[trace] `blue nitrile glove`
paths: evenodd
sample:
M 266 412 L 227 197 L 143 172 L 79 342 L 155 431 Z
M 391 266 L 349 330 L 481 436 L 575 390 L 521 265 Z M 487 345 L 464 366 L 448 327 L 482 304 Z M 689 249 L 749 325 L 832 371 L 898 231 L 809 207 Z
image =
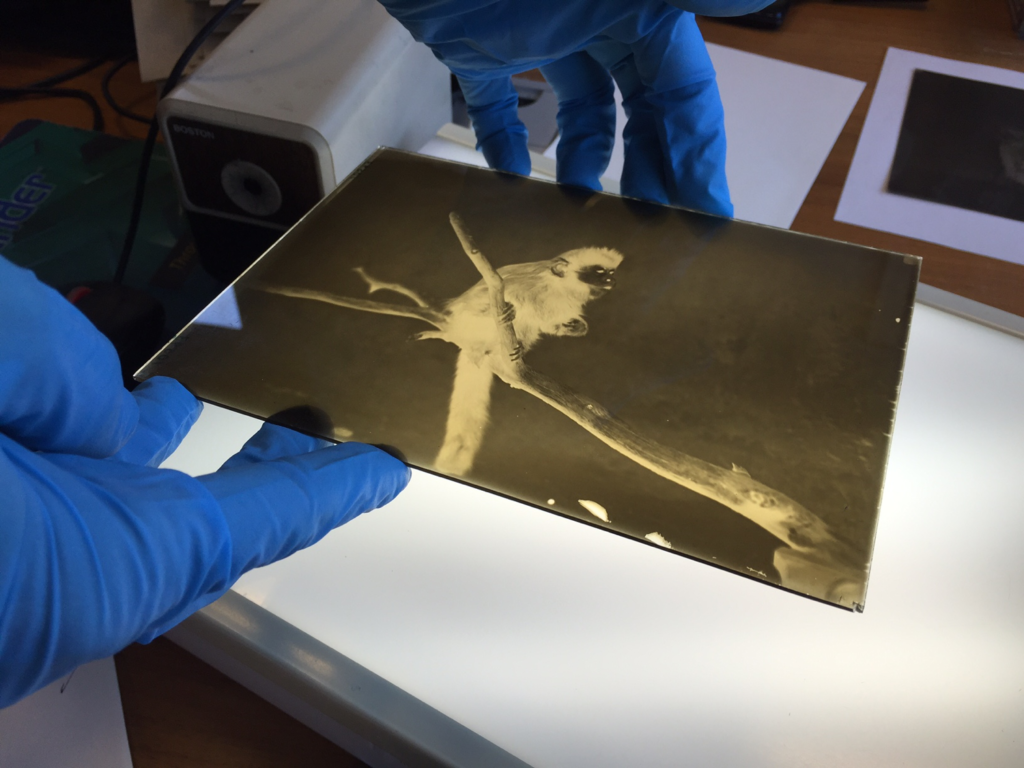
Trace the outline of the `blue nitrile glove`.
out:
M 392 499 L 408 483 L 409 471 L 401 462 L 373 447 L 354 443 L 335 445 L 267 424 L 219 472 L 199 478 L 155 468 L 179 443 L 198 416 L 202 405 L 174 380 L 157 377 L 126 393 L 114 349 L 71 304 L 25 271 L 0 258 L 0 707 L 6 706 L 88 661 L 108 656 L 135 640 L 148 641 L 224 593 L 245 570 L 270 563 L 318 540 L 333 528 Z
M 458 78 L 478 140 L 478 145 L 491 167 L 525 175 L 531 170 L 525 127 L 517 116 L 518 98 L 509 77 L 539 66 L 559 99 L 558 123 L 561 136 L 557 151 L 557 181 L 598 190 L 612 150 L 615 116 L 612 79 L 619 85 L 628 122 L 624 129 L 625 161 L 620 191 L 625 195 L 731 216 L 733 211 L 726 182 L 724 117 L 713 68 L 693 14 L 726 16 L 747 14 L 769 5 L 769 0 L 567 0 L 381 0 L 382 4 L 442 61 Z

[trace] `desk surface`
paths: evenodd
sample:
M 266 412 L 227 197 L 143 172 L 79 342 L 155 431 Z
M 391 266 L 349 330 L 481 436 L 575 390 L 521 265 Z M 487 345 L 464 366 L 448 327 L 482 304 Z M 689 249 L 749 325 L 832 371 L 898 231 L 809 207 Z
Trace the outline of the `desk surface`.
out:
M 833 216 L 887 46 L 891 46 L 1024 71 L 1024 44 L 1013 35 L 1005 3 L 964 3 L 957 0 L 930 0 L 926 6 L 881 7 L 811 2 L 794 7 L 781 33 L 767 33 L 704 20 L 701 25 L 709 41 L 860 79 L 869 83 L 793 225 L 792 229 L 924 256 L 923 278 L 929 284 L 1024 315 L 1024 268 L 936 245 L 836 222 Z M 117 657 L 127 726 L 136 766 L 209 765 L 278 765 L 299 758 L 303 765 L 356 765 L 357 761 L 231 681 L 162 640 L 148 647 L 131 647 Z M 0 104 L 0 135 L 21 120 L 33 117 L 87 127 L 90 120 L 86 106 L 65 100 L 43 100 Z M 15 85 L 39 79 L 78 62 L 0 50 L 0 85 Z M 155 104 L 153 86 L 139 83 L 135 66 L 129 66 L 114 80 L 114 89 L 123 104 L 147 115 Z M 120 118 L 103 105 L 110 133 L 141 138 L 145 128 Z M 84 87 L 99 98 L 103 68 L 68 83 L 68 87 Z

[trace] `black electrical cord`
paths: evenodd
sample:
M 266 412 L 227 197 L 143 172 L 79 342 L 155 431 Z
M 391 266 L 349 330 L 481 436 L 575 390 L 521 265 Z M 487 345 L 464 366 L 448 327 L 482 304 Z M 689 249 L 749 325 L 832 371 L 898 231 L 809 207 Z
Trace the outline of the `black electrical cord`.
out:
M 23 86 L 29 88 L 49 88 L 58 85 L 95 69 L 103 64 L 106 60 L 102 58 L 92 59 L 63 72 Z
M 12 88 L 0 87 L 0 101 L 4 101 L 26 97 L 55 98 L 75 98 L 84 102 L 89 106 L 93 116 L 92 130 L 97 131 L 103 131 L 105 125 L 102 112 L 95 98 L 89 93 L 83 90 L 62 88 L 26 86 Z
M 131 54 L 118 60 L 112 66 L 104 75 L 101 82 L 101 89 L 104 97 L 107 103 L 114 111 L 123 116 L 134 121 L 148 125 L 151 121 L 151 118 L 146 117 L 130 110 L 120 105 L 114 98 L 109 87 L 114 76 L 126 65 L 137 58 L 137 54 Z
M 150 122 L 150 127 L 143 147 L 134 195 L 131 217 L 113 280 L 116 284 L 122 283 L 131 254 L 140 221 L 146 181 L 159 128 L 158 120 L 154 117 Z M 175 64 L 160 93 L 161 99 L 168 95 L 179 82 L 187 65 L 197 51 L 224 19 L 238 8 L 246 0 L 229 0 L 225 6 L 209 20 L 189 44 Z
M 4 101 L 28 97 L 45 98 L 49 97 L 78 99 L 88 104 L 93 116 L 93 130 L 103 131 L 105 124 L 102 113 L 94 97 L 86 91 L 79 89 L 60 89 L 53 87 L 92 71 L 106 62 L 104 58 L 93 58 L 62 72 L 40 80 L 20 86 L 8 87 L 0 87 L 0 101 Z

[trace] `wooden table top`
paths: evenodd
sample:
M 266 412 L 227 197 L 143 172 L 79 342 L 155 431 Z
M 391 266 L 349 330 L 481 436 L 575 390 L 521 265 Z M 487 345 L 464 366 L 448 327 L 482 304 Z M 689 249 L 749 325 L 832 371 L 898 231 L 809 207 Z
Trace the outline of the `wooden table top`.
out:
M 708 41 L 862 80 L 866 88 L 794 222 L 794 230 L 922 256 L 924 282 L 1024 316 L 1024 267 L 917 240 L 837 222 L 833 217 L 888 46 L 1024 72 L 1024 43 L 1012 32 L 1007 4 L 999 1 L 931 0 L 926 3 L 856 5 L 848 3 L 806 2 L 793 8 L 780 32 L 753 30 L 711 20 L 700 20 Z M 116 656 L 129 739 L 136 768 L 168 768 L 180 766 L 267 766 L 299 764 L 310 767 L 362 765 L 358 760 L 164 639 L 147 646 L 132 646 Z M 86 128 L 92 123 L 87 106 L 67 99 L 34 99 L 0 104 L 0 137 L 23 119 L 38 118 Z M 20 52 L 0 51 L 0 87 L 25 84 L 75 66 L 79 61 Z M 137 66 L 128 64 L 113 81 L 112 89 L 122 105 L 147 116 L 155 109 L 155 86 L 139 82 Z M 103 101 L 99 87 L 107 65 L 65 84 L 90 91 L 101 104 L 110 134 L 142 138 L 146 127 L 116 115 Z

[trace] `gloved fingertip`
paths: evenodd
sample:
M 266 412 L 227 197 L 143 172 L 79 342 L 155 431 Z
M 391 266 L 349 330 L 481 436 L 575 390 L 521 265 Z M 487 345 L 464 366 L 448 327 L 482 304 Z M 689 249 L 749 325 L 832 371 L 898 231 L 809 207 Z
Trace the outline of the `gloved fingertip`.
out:
M 123 448 L 130 440 L 137 430 L 140 420 L 140 411 L 137 401 L 129 391 L 122 388 L 117 395 L 117 404 L 111 412 L 111 418 L 116 420 L 116 424 L 111 426 L 110 432 L 109 449 L 87 454 L 97 458 L 111 456 Z
M 139 384 L 129 396 L 137 415 L 137 424 L 130 437 L 111 458 L 127 463 L 139 465 L 158 466 L 176 449 L 197 420 L 202 410 L 202 404 L 180 383 L 168 377 L 154 377 Z
M 267 422 L 314 435 L 330 435 L 334 433 L 334 424 L 329 414 L 321 408 L 311 405 L 297 405 L 279 411 L 268 418 Z
M 403 460 L 378 447 L 376 463 L 378 468 L 375 474 L 378 479 L 378 484 L 380 492 L 376 506 L 380 507 L 389 503 L 408 486 L 411 479 L 411 470 Z
M 176 380 L 165 376 L 155 376 L 139 383 L 130 395 L 142 406 L 143 401 L 158 403 L 163 410 L 173 409 L 183 421 L 190 419 L 193 424 L 202 411 L 203 405 L 189 390 Z
M 223 464 L 222 469 L 230 468 L 304 454 L 331 447 L 332 443 L 324 439 L 313 437 L 270 422 L 264 424 L 256 434 L 246 442 L 242 449 Z
M 525 129 L 519 130 L 514 126 L 478 140 L 478 148 L 484 156 L 491 168 L 523 176 L 529 176 L 532 170 L 532 161 L 530 157 Z
M 344 479 L 344 484 L 350 484 L 355 469 L 365 487 L 376 487 L 371 495 L 373 499 L 368 509 L 383 506 L 395 498 L 408 484 L 411 478 L 411 472 L 398 450 L 387 446 L 381 447 L 355 442 L 336 445 L 303 458 L 311 465 L 332 469 L 340 474 L 339 479 Z M 325 482 L 332 483 L 336 481 L 325 478 Z
M 372 446 L 396 459 L 404 464 L 408 464 L 407 458 L 405 456 L 397 447 L 385 444 L 372 444 Z

